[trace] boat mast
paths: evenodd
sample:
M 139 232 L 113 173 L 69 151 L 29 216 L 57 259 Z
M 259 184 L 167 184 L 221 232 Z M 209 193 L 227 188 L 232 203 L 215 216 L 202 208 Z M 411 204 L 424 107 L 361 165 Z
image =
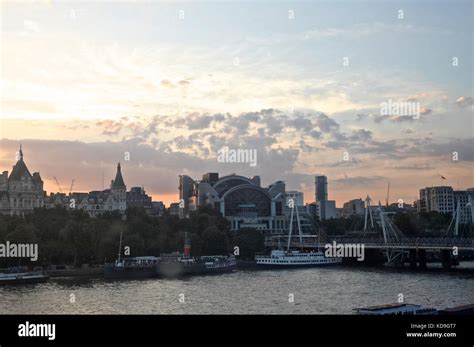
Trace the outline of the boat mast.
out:
M 118 263 L 120 263 L 121 257 L 121 253 L 122 237 L 122 232 L 123 232 L 121 229 L 120 236 L 119 246 L 118 259 Z
M 294 205 L 293 206 L 291 212 L 290 220 L 289 231 L 287 247 L 287 251 L 289 251 L 290 247 L 292 232 L 293 221 Z
M 298 231 L 300 244 L 301 246 L 301 250 L 303 251 L 302 233 L 301 229 L 300 216 L 299 218 L 298 206 L 296 206 L 296 215 Z

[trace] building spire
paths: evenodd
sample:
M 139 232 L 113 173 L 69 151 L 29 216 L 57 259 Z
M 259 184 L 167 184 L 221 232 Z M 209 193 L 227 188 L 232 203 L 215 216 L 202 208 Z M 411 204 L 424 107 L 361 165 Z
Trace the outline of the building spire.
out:
M 19 160 L 23 161 L 23 158 L 22 145 L 20 141 L 19 157 Z
M 121 167 L 120 163 L 118 163 L 117 168 L 116 176 L 112 183 L 112 188 L 125 188 L 125 184 L 123 179 L 121 171 Z

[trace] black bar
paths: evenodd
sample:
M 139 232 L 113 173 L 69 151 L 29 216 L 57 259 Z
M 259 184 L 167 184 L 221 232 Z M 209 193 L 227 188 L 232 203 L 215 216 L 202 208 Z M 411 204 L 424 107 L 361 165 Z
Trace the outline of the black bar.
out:
M 146 344 L 195 344 L 199 343 L 224 345 L 229 344 L 307 344 L 316 345 L 322 343 L 352 345 L 356 344 L 373 345 L 427 345 L 472 346 L 474 342 L 474 316 L 345 316 L 299 315 L 295 316 L 277 315 L 248 315 L 244 316 L 216 315 L 76 315 L 0 315 L 0 346 L 19 345 L 67 345 L 76 344 L 81 345 L 98 344 L 102 345 L 113 344 L 141 345 Z M 19 325 L 27 322 L 39 324 L 55 323 L 55 339 L 51 341 L 46 337 L 18 337 Z M 407 337 L 407 333 L 455 333 L 457 337 Z M 411 326 L 427 325 L 423 330 Z

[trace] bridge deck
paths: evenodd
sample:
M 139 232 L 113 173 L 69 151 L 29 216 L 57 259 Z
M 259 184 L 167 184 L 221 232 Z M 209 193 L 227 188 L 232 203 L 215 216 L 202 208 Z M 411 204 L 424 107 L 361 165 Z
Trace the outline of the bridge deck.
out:
M 474 251 L 474 239 L 466 238 L 405 238 L 397 242 L 389 242 L 385 243 L 383 239 L 346 238 L 333 238 L 324 243 L 320 242 L 314 242 L 311 240 L 304 240 L 301 242 L 294 240 L 291 243 L 292 247 L 301 248 L 323 248 L 328 244 L 332 244 L 334 240 L 338 244 L 363 244 L 365 248 L 370 249 L 428 249 L 451 250 L 455 247 L 459 250 L 465 250 Z M 267 240 L 265 243 L 266 246 L 271 247 L 284 246 L 287 242 L 274 240 Z

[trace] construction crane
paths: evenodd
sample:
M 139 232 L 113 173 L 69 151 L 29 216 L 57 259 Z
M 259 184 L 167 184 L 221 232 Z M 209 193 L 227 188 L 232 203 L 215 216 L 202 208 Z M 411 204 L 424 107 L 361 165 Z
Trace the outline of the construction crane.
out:
M 386 198 L 386 207 L 389 207 L 389 201 L 390 185 L 390 181 L 388 181 L 387 195 Z
M 71 195 L 71 194 L 75 180 L 76 179 L 72 179 L 71 185 L 70 186 L 69 195 Z
M 57 176 L 53 176 L 57 185 L 58 189 L 59 189 L 60 193 L 63 193 L 57 178 L 55 177 Z

